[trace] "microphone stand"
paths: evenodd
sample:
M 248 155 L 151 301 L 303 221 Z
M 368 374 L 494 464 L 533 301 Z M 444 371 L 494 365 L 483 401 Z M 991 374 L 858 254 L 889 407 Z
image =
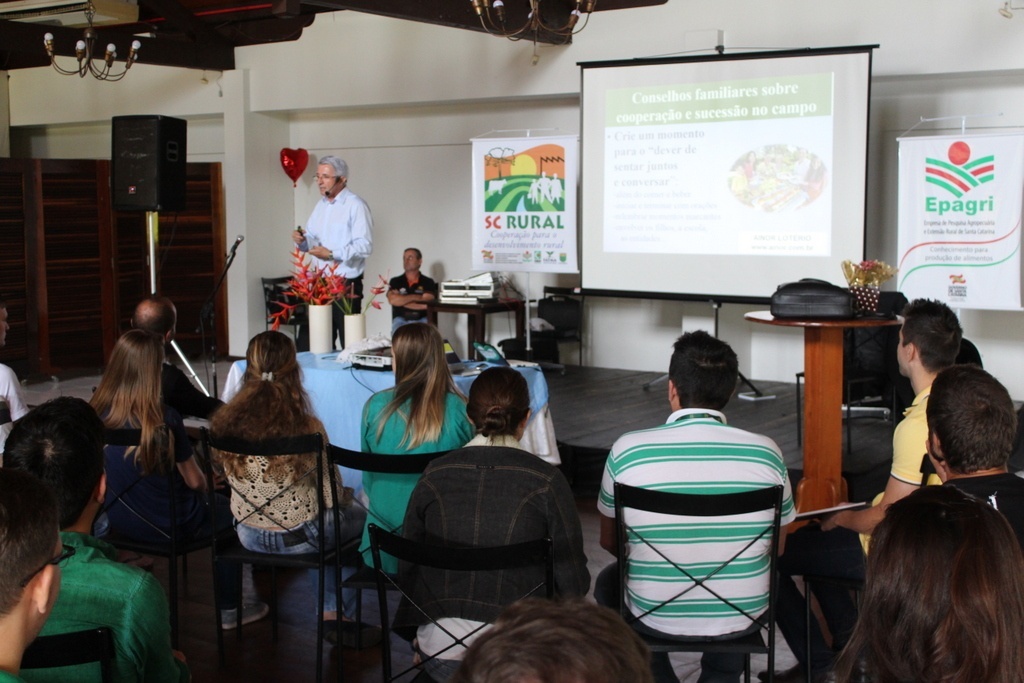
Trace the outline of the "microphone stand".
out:
M 212 376 L 213 398 L 219 398 L 217 375 L 217 336 L 215 326 L 215 299 L 235 258 L 238 247 L 244 239 L 240 235 L 226 256 L 223 268 L 212 290 L 203 305 L 200 312 L 200 324 L 197 332 L 202 332 L 206 325 L 210 330 L 210 345 L 208 354 L 212 370 Z

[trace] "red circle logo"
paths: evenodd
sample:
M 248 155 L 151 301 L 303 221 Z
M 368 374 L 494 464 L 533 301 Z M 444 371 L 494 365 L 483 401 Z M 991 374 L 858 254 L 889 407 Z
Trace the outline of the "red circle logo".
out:
M 954 143 L 949 147 L 948 156 L 950 162 L 957 166 L 961 166 L 970 159 L 970 148 L 966 142 L 959 141 Z

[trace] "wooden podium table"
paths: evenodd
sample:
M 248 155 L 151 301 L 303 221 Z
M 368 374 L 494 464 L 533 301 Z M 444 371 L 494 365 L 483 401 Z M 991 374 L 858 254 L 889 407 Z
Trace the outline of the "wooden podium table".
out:
M 463 303 L 442 303 L 438 301 L 432 301 L 427 304 L 427 312 L 428 322 L 436 327 L 437 323 L 438 313 L 445 313 L 466 314 L 468 318 L 468 334 L 467 357 L 472 358 L 478 357 L 472 342 L 486 342 L 486 315 L 514 311 L 516 318 L 516 337 L 523 337 L 525 333 L 525 308 L 523 300 L 509 299 L 486 302 Z
M 796 491 L 798 511 L 826 508 L 847 500 L 846 486 L 841 474 L 842 458 L 843 350 L 843 331 L 849 328 L 901 325 L 901 319 L 874 319 L 870 318 L 839 320 L 809 319 L 776 319 L 767 311 L 755 311 L 745 315 L 746 320 L 763 324 L 791 327 L 803 327 L 804 334 L 805 377 L 803 463 L 803 477 Z

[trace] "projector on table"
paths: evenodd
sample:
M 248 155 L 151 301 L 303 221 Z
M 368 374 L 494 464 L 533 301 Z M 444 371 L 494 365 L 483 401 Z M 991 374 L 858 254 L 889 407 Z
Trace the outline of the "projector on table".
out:
M 457 280 L 445 281 L 441 283 L 439 301 L 443 303 L 468 304 L 496 300 L 496 289 L 494 275 L 489 272 L 463 280 Z

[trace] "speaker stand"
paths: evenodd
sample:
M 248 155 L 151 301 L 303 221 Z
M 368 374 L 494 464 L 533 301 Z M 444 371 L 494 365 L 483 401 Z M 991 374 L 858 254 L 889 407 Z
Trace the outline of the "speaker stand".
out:
M 152 211 L 147 211 L 146 216 L 148 256 L 150 268 L 150 291 L 152 295 L 157 295 L 157 271 L 156 246 L 158 239 L 158 231 L 159 219 L 158 212 Z M 211 395 L 201 381 L 176 342 L 172 339 L 170 344 L 188 371 L 188 375 L 206 396 Z

